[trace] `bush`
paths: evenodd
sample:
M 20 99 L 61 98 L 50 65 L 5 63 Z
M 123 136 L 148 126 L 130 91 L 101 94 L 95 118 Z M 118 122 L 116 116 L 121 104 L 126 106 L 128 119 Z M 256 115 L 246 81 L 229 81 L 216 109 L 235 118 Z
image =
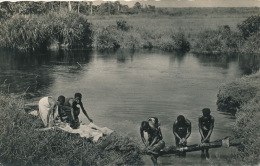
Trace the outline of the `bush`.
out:
M 0 36 L 2 39 L 0 43 L 1 47 L 11 48 L 25 50 L 30 50 L 45 49 L 49 46 L 54 43 L 58 43 L 58 45 L 66 48 L 70 48 L 81 47 L 86 48 L 91 47 L 92 43 L 92 35 L 91 24 L 87 22 L 87 20 L 85 16 L 78 14 L 74 12 L 69 12 L 64 10 L 64 11 L 55 12 L 51 12 L 47 14 L 41 15 L 16 15 L 2 23 L 2 28 L 0 31 Z
M 1 142 L 0 147 L 0 162 L 5 165 L 13 165 L 11 166 L 20 165 L 60 165 L 67 166 L 71 165 L 75 166 L 80 165 L 141 165 L 143 164 L 140 157 L 140 150 L 133 139 L 119 136 L 115 133 L 103 138 L 96 143 L 90 142 L 92 141 L 74 134 L 68 133 L 57 129 L 44 131 L 36 130 L 43 124 L 40 120 L 28 114 L 24 113 L 23 106 L 19 104 L 21 98 L 18 100 L 9 96 L 9 95 L 0 93 L 0 138 Z
M 97 40 L 96 44 L 97 48 L 102 50 L 103 49 L 115 49 L 120 47 L 119 40 L 119 38 L 117 36 L 119 35 L 115 26 L 110 26 L 103 28 L 97 35 Z
M 254 15 L 249 17 L 240 24 L 237 25 L 238 28 L 243 35 L 244 38 L 246 39 L 251 36 L 258 32 L 259 32 L 260 28 L 260 15 Z
M 245 104 L 254 98 L 260 89 L 259 83 L 260 75 L 258 74 L 259 75 L 254 75 L 247 78 L 247 76 L 243 79 L 236 81 L 230 83 L 224 84 L 221 86 L 217 96 L 217 102 L 218 110 L 220 111 L 227 112 L 235 114 L 240 107 Z
M 241 50 L 240 48 L 241 52 L 250 53 L 260 53 L 260 47 L 259 49 L 260 43 L 260 32 L 259 32 L 255 34 L 247 38 L 247 39 L 244 44 L 241 48 Z
M 117 27 L 118 30 L 127 31 L 131 28 L 133 28 L 129 25 L 128 24 L 125 20 L 118 20 L 116 21 Z
M 244 41 L 242 37 L 239 33 L 231 31 L 229 25 L 219 27 L 217 30 L 207 30 L 198 34 L 193 50 L 194 52 L 211 53 L 229 53 L 238 52 L 240 47 L 243 43 L 243 41 Z
M 142 40 L 140 34 L 133 30 L 131 31 L 126 31 L 118 30 L 116 26 L 112 25 L 102 29 L 97 35 L 97 47 L 99 50 L 108 49 L 126 48 L 135 49 L 142 47 L 141 42 Z
M 170 34 L 170 38 L 164 38 L 167 40 L 163 40 L 159 41 L 159 48 L 163 49 L 161 50 L 170 51 L 181 51 L 185 52 L 190 50 L 190 44 L 187 40 L 184 34 L 180 32 L 181 33 L 175 33 L 171 35 Z

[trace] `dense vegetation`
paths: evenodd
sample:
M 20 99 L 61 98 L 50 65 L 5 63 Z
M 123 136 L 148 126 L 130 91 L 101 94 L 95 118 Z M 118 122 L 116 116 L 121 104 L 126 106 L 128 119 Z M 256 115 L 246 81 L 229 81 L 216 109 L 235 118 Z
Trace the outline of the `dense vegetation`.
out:
M 235 114 L 241 107 L 256 97 L 260 91 L 259 74 L 258 72 L 258 75 L 253 75 L 230 83 L 224 84 L 221 86 L 217 97 L 218 97 L 217 103 L 219 112 L 220 111 L 227 112 Z
M 159 8 L 149 5 L 143 5 L 138 2 L 131 8 L 126 5 L 122 5 L 119 1 L 113 2 L 106 2 L 94 6 L 92 2 L 15 2 L 4 2 L 0 3 L 1 26 L 0 35 L 0 46 L 7 48 L 25 50 L 33 50 L 51 48 L 60 48 L 64 49 L 79 48 L 90 49 L 88 48 L 107 49 L 128 48 L 132 49 L 145 48 L 155 48 L 167 51 L 190 51 L 201 53 L 223 53 L 244 52 L 259 53 L 259 37 L 258 33 L 259 29 L 259 23 L 258 8 Z M 212 27 L 204 26 L 206 19 Z M 230 18 L 229 20 L 223 21 L 226 18 Z M 213 20 L 213 24 L 208 20 Z M 219 19 L 214 22 L 218 17 Z M 221 24 L 223 22 L 227 24 Z
M 238 31 L 231 31 L 229 25 L 227 25 L 220 27 L 216 30 L 202 31 L 204 32 L 199 33 L 197 38 L 196 38 L 194 50 L 195 52 L 218 53 L 232 53 L 236 52 L 247 53 L 260 53 L 259 46 L 260 42 L 259 38 L 260 24 L 260 15 L 254 15 L 249 17 L 237 25 Z
M 243 163 L 243 165 L 255 165 L 259 164 L 260 141 L 259 127 L 258 120 L 260 117 L 260 72 L 249 76 L 246 76 L 240 79 L 230 83 L 224 84 L 220 87 L 220 91 L 218 95 L 218 100 L 217 104 L 219 109 L 224 111 L 236 113 L 236 122 L 234 130 L 237 138 L 243 139 L 244 148 L 240 149 L 239 153 L 236 153 L 234 157 L 235 157 L 237 163 L 238 162 Z
M 92 41 L 92 33 L 90 25 L 85 17 L 74 12 L 62 11 L 58 12 L 50 12 L 50 13 L 38 16 L 36 15 L 13 15 L 12 19 L 8 19 L 2 23 L 0 31 L 0 35 L 2 39 L 0 43 L 0 46 L 13 49 L 30 50 L 45 49 L 54 45 L 62 46 L 68 48 L 82 47 L 86 48 L 91 47 Z
M 54 129 L 54 130 L 41 131 L 37 130 L 42 124 L 41 120 L 29 114 L 25 113 L 24 106 L 23 97 L 14 98 L 8 94 L 0 92 L 0 138 L 1 142 L 0 147 L 0 163 L 4 165 L 41 165 L 45 166 L 56 165 L 71 165 L 75 166 L 80 165 L 141 165 L 143 164 L 140 157 L 140 150 L 136 141 L 120 136 L 115 133 L 109 136 L 104 137 L 96 143 L 92 143 L 92 141 L 74 134 L 67 133 L 63 131 Z
M 34 1 L 28 1 L 30 2 L 23 1 L 11 2 L 5 1 L 0 4 L 0 18 L 8 18 L 14 15 L 19 14 L 42 14 L 47 12 L 61 10 L 59 9 L 66 8 L 76 11 L 79 13 L 86 15 L 120 15 L 125 14 L 129 15 L 138 14 L 150 14 L 157 15 L 180 16 L 187 16 L 191 17 L 202 16 L 216 16 L 223 15 L 231 17 L 241 15 L 248 17 L 254 13 L 258 13 L 259 11 L 258 7 L 252 8 L 242 8 L 244 7 L 236 8 L 157 8 L 152 5 L 144 5 L 137 1 L 132 8 L 127 5 L 123 5 L 118 1 L 113 2 L 109 1 L 102 3 L 99 5 L 95 5 L 90 1 L 77 1 L 79 2 L 73 1 L 52 1 L 48 2 Z

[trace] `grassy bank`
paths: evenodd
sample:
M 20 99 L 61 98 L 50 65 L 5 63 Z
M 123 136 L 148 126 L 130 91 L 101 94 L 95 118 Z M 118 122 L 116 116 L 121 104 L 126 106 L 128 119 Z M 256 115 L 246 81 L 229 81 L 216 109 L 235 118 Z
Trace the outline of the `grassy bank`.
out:
M 196 38 L 207 31 L 211 33 L 218 30 L 218 27 L 222 27 L 228 24 L 232 32 L 233 31 L 237 31 L 236 27 L 238 23 L 242 22 L 246 17 L 238 16 L 240 17 L 227 17 L 219 15 L 215 17 L 209 15 L 207 16 L 190 16 L 192 17 L 180 16 L 154 15 L 146 15 L 142 15 L 123 16 L 89 16 L 88 19 L 92 23 L 95 36 L 99 36 L 107 28 L 113 37 L 118 40 L 117 42 L 122 44 L 124 48 L 127 47 L 127 44 L 133 43 L 140 48 L 145 47 L 152 47 L 170 51 L 177 47 L 173 45 L 176 43 L 183 43 L 183 48 L 186 50 L 193 50 L 197 48 L 196 44 L 201 42 Z M 131 28 L 126 33 L 120 32 L 122 31 L 111 30 L 113 26 L 117 30 L 117 21 L 124 20 Z M 126 36 L 131 34 L 132 38 Z M 202 40 L 204 36 L 201 35 Z M 210 38 L 211 36 L 207 37 Z
M 141 165 L 143 164 L 140 157 L 140 150 L 133 140 L 120 136 L 115 133 L 109 136 L 103 138 L 96 143 L 93 143 L 85 138 L 82 138 L 77 135 L 58 130 L 43 131 L 35 130 L 42 126 L 42 122 L 35 117 L 24 112 L 23 99 L 22 97 L 14 98 L 7 94 L 1 93 L 0 96 L 0 138 L 1 142 L 0 147 L 0 163 L 4 165 L 42 165 L 46 166 L 51 165 L 74 165 L 72 166 L 81 165 Z
M 203 15 L 196 9 L 191 10 L 194 14 L 185 14 L 187 9 L 179 9 L 177 13 L 183 13 L 179 15 L 164 14 L 159 12 L 145 13 L 130 15 L 99 15 L 89 16 L 64 9 L 36 15 L 14 15 L 8 19 L 2 20 L 0 34 L 0 47 L 23 50 L 52 49 L 73 49 L 77 48 L 86 49 L 94 48 L 99 50 L 108 49 L 126 48 L 130 49 L 149 48 L 154 48 L 166 51 L 180 51 L 184 52 L 191 51 L 197 53 L 205 53 L 209 54 L 216 53 L 260 53 L 259 44 L 259 32 L 260 17 L 257 13 L 255 8 L 243 10 L 246 13 L 240 14 L 238 12 L 228 13 L 229 10 L 223 9 L 225 12 L 221 13 L 222 9 L 212 9 L 202 10 Z M 256 14 L 251 16 L 248 14 Z
M 236 137 L 243 139 L 244 148 L 240 149 L 240 151 L 234 155 L 234 163 L 243 163 L 243 165 L 255 165 L 259 164 L 260 158 L 259 159 L 260 153 L 260 142 L 259 125 L 258 120 L 260 117 L 260 72 L 257 73 L 249 76 L 244 77 L 240 79 L 230 83 L 224 84 L 220 87 L 220 91 L 219 91 L 217 104 L 219 110 L 235 113 L 236 117 L 236 123 L 234 129 Z
M 23 50 L 31 50 L 48 49 L 46 48 L 51 47 L 76 48 L 88 48 L 92 46 L 92 35 L 91 26 L 86 17 L 75 12 L 70 12 L 66 10 L 61 10 L 58 12 L 50 12 L 45 14 L 39 15 L 15 15 L 8 19 L 1 22 L 0 36 L 1 38 L 0 43 L 0 47 Z
M 96 38 L 95 45 L 100 48 L 107 48 L 104 46 L 112 47 L 132 48 L 157 48 L 168 51 L 177 50 L 191 51 L 197 53 L 205 53 L 209 54 L 216 53 L 220 54 L 223 53 L 260 53 L 259 47 L 259 36 L 258 32 L 259 26 L 254 26 L 255 22 L 259 22 L 259 16 L 255 15 L 251 16 L 246 14 L 228 16 L 224 14 L 218 13 L 216 16 L 216 13 L 212 14 L 209 10 L 207 15 L 200 15 L 196 14 L 188 17 L 185 15 L 177 16 L 161 15 L 157 13 L 133 15 L 129 16 L 120 15 L 114 16 L 88 16 L 89 21 L 92 23 Z M 123 20 L 128 28 L 127 30 L 123 30 L 118 27 L 118 22 Z M 245 39 L 244 34 L 249 31 L 251 35 L 246 38 Z M 105 43 L 99 42 L 104 39 Z M 253 25 L 254 32 L 251 30 Z M 253 12 L 252 14 L 258 14 Z

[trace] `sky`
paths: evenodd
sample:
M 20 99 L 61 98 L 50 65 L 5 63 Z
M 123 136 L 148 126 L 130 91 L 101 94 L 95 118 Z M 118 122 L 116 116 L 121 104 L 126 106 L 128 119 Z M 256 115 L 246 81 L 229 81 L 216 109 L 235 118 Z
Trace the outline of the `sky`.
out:
M 260 7 L 260 0 L 118 0 L 121 4 L 125 4 L 131 7 L 137 2 L 139 2 L 143 5 L 152 5 L 158 7 Z M 83 1 L 93 1 L 94 6 L 95 5 L 109 1 L 117 1 L 115 0 L 80 0 Z M 11 1 L 20 1 L 18 0 L 8 0 Z M 0 0 L 0 2 L 5 1 L 7 0 Z M 44 1 L 42 0 L 34 0 L 37 1 Z M 31 1 L 29 0 L 22 0 L 25 1 Z M 67 0 L 60 0 L 63 1 L 69 1 Z M 79 1 L 77 0 L 70 0 L 73 1 Z M 47 1 L 52 1 L 50 0 L 44 0 Z

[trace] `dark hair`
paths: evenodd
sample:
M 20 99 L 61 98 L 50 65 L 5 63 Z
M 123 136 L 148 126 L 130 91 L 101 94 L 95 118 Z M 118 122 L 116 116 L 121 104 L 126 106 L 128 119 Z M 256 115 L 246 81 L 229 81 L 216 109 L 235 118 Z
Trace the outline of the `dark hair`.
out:
M 157 117 L 151 117 L 147 120 L 150 121 L 152 121 L 153 118 L 155 121 L 155 125 L 158 126 L 159 125 L 159 121 Z
M 211 112 L 209 108 L 203 108 L 202 111 L 203 115 L 210 115 Z
M 142 129 L 149 129 L 149 123 L 146 121 L 142 121 L 141 126 Z
M 58 97 L 58 101 L 61 102 L 65 102 L 65 97 L 61 95 L 61 96 Z
M 177 118 L 177 121 L 180 122 L 184 122 L 185 121 L 185 117 L 183 115 L 179 115 Z
M 80 93 L 75 93 L 74 98 L 78 97 L 81 98 L 82 98 L 82 94 Z

